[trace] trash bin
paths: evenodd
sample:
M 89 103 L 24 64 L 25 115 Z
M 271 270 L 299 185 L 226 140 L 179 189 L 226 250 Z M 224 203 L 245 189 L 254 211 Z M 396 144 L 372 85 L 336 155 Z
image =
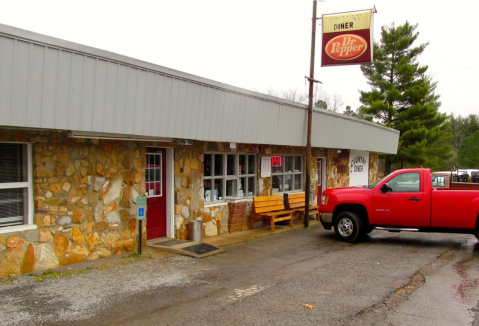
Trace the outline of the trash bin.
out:
M 203 226 L 203 222 L 199 220 L 189 221 L 189 240 L 192 241 L 197 242 L 201 242 L 202 240 Z

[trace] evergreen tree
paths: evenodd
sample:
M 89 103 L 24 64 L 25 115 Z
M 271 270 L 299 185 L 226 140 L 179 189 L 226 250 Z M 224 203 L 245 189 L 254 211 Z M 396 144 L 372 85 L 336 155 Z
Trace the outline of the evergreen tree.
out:
M 452 136 L 444 125 L 447 115 L 438 113 L 439 101 L 439 96 L 435 94 L 436 83 L 431 80 L 426 74 L 428 67 L 419 65 L 417 58 L 427 48 L 427 43 L 416 46 L 412 46 L 418 36 L 416 31 L 417 25 L 411 25 L 407 22 L 401 26 L 382 27 L 381 32 L 382 37 L 379 43 L 375 43 L 373 64 L 361 66 L 362 73 L 368 78 L 372 90 L 368 92 L 362 90 L 360 98 L 362 105 L 359 110 L 360 115 L 371 118 L 381 124 L 395 129 L 400 132 L 398 155 L 389 155 L 385 157 L 385 172 L 390 173 L 392 164 L 401 167 L 414 166 L 430 164 L 435 165 L 427 167 L 435 168 L 440 165 L 451 156 L 449 144 L 452 140 Z
M 459 150 L 459 162 L 461 168 L 479 168 L 479 129 L 473 133 L 464 139 L 461 146 Z

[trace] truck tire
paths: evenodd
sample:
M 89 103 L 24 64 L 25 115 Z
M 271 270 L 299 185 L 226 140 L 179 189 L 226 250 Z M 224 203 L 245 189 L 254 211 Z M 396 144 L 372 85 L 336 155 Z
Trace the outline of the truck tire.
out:
M 360 239 L 363 232 L 362 229 L 362 222 L 360 218 L 356 214 L 352 212 L 341 212 L 334 221 L 334 230 L 336 235 L 340 240 L 351 243 L 356 242 Z

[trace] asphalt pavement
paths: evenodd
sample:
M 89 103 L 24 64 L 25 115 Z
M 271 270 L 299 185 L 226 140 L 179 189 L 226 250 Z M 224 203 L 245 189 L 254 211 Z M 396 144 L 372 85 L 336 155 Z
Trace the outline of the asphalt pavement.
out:
M 267 227 L 225 236 L 205 239 L 209 244 L 221 247 L 224 252 L 200 259 L 144 248 L 144 254 L 117 256 L 65 267 L 52 272 L 24 275 L 0 280 L 0 293 L 2 300 L 0 311 L 0 325 L 191 325 L 351 325 L 355 326 L 388 325 L 479 325 L 479 245 L 474 237 L 468 235 L 372 232 L 368 240 L 358 244 L 350 244 L 338 241 L 332 231 L 325 231 L 315 220 L 307 230 L 297 221 L 294 228 L 279 226 L 274 234 Z

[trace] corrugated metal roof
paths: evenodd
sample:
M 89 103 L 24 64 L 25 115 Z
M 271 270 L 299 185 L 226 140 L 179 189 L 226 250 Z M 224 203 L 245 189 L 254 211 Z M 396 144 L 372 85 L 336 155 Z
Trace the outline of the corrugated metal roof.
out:
M 125 135 L 150 136 L 162 138 L 177 138 L 229 142 L 299 146 L 306 146 L 307 106 L 282 99 L 250 91 L 113 53 L 0 24 L 0 125 L 22 127 L 114 133 Z M 384 153 L 396 153 L 399 135 L 397 131 L 376 124 L 327 111 L 322 110 L 313 112 L 312 147 L 356 149 Z

